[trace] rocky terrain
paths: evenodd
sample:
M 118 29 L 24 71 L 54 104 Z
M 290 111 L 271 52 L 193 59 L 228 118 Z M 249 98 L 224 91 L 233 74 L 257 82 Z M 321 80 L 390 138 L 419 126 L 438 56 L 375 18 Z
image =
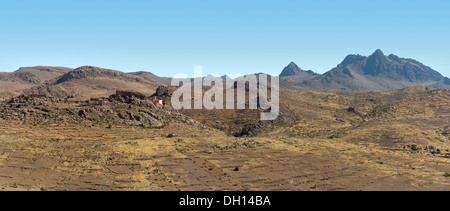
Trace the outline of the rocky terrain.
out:
M 60 76 L 72 70 L 73 69 L 61 67 L 54 67 L 38 66 L 36 67 L 26 67 L 20 68 L 16 71 L 11 73 L 3 72 L 5 73 L 0 73 L 0 89 L 4 89 L 12 91 L 19 91 L 35 86 L 39 84 Z
M 230 135 L 235 136 L 255 136 L 263 130 L 269 130 L 276 126 L 288 126 L 294 124 L 297 119 L 291 111 L 283 104 L 280 105 L 280 112 L 278 118 L 272 121 L 260 121 L 261 113 L 268 112 L 262 109 L 248 109 L 248 97 L 246 100 L 246 109 L 222 109 L 215 109 L 211 110 L 205 109 L 182 109 L 178 111 L 204 124 L 225 132 Z M 170 105 L 172 94 L 179 87 L 172 87 L 160 86 L 152 97 L 162 99 L 164 103 Z M 205 87 L 203 91 L 208 90 L 209 87 Z M 248 89 L 247 89 L 246 96 L 248 96 Z M 236 99 L 236 91 L 235 93 L 235 101 Z M 225 97 L 223 102 L 226 102 Z
M 107 98 L 90 99 L 86 101 L 76 102 L 65 101 L 57 98 L 41 96 L 30 96 L 22 95 L 7 103 L 0 104 L 0 118 L 9 121 L 15 121 L 30 125 L 35 125 L 68 124 L 84 126 L 89 126 L 101 125 L 110 128 L 114 126 L 137 126 L 145 128 L 153 128 L 164 127 L 172 121 L 178 121 L 193 124 L 197 124 L 195 121 L 171 109 L 158 104 L 151 101 L 149 97 L 139 93 L 123 91 L 119 91 Z
M 112 70 L 89 66 L 85 66 L 76 69 L 56 78 L 34 87 L 24 90 L 23 93 L 28 94 L 35 94 L 44 95 L 50 97 L 54 97 L 71 100 L 86 100 L 92 98 L 105 97 L 111 95 L 117 90 L 123 90 L 139 92 L 149 95 L 154 93 L 158 85 L 154 82 L 142 77 L 129 74 L 118 71 Z
M 1 104 L 0 133 L 0 189 L 5 190 L 153 190 L 158 191 L 173 190 L 290 190 L 318 191 L 327 190 L 450 190 L 450 140 L 449 131 L 450 110 L 449 106 L 450 92 L 446 89 L 416 87 L 389 92 L 336 93 L 297 89 L 284 89 L 282 101 L 297 119 L 289 125 L 273 125 L 261 131 L 255 136 L 234 136 L 218 128 L 214 121 L 205 121 L 205 126 L 198 124 L 193 120 L 168 108 L 151 103 L 140 93 L 118 92 L 102 101 L 105 106 L 99 105 L 99 98 L 81 102 L 67 102 L 55 98 L 31 97 L 22 96 L 7 104 Z M 225 125 L 234 123 L 225 121 L 226 117 L 210 116 Z M 197 113 L 193 118 L 200 118 Z
M 232 191 L 273 190 L 277 191 L 384 190 L 450 190 L 450 89 L 445 88 L 449 79 L 414 60 L 403 59 L 377 51 L 369 57 L 350 55 L 338 67 L 322 75 L 302 70 L 291 62 L 280 75 L 280 115 L 276 121 L 260 121 L 262 109 L 198 110 L 174 110 L 170 105 L 172 94 L 178 87 L 164 86 L 148 73 L 130 74 L 90 66 L 59 72 L 53 77 L 50 70 L 39 75 L 31 74 L 35 69 L 23 69 L 15 73 L 1 74 L 0 101 L 0 190 L 35 190 L 39 191 L 84 190 L 136 190 L 175 191 L 217 190 Z M 246 86 L 246 94 L 254 87 Z M 204 93 L 211 87 L 202 87 Z M 391 91 L 374 92 L 379 89 Z

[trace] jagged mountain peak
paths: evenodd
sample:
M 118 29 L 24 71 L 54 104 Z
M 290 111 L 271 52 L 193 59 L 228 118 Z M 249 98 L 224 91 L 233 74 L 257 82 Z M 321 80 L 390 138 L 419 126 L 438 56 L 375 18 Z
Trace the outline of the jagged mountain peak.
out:
M 303 86 L 310 88 L 321 89 L 325 88 L 334 89 L 345 89 L 363 91 L 385 91 L 399 89 L 414 86 L 428 86 L 440 88 L 445 88 L 449 87 L 448 81 L 440 73 L 425 65 L 415 60 L 411 59 L 402 58 L 392 54 L 387 56 L 379 49 L 369 56 L 353 55 L 348 55 L 341 64 L 324 74 L 315 78 L 301 82 Z
M 378 49 L 370 56 L 373 57 L 379 57 L 377 58 L 381 57 L 385 57 L 385 54 L 379 49 Z
M 366 59 L 367 57 L 357 54 L 358 55 L 353 54 L 346 56 L 346 57 L 341 64 L 341 65 L 346 66 L 353 63 Z
M 280 77 L 293 76 L 297 75 L 299 73 L 304 71 L 293 62 L 290 62 L 292 63 L 288 63 L 290 64 L 284 68 L 280 75 Z
M 362 69 L 365 75 L 376 76 L 381 77 L 386 79 L 403 80 L 407 80 L 411 82 L 428 81 L 438 81 L 442 79 L 442 75 L 436 71 L 425 65 L 415 60 L 411 59 L 407 59 L 401 58 L 393 54 L 388 55 L 390 56 L 385 56 L 381 50 L 377 50 L 375 53 L 368 57 L 366 62 L 362 64 Z
M 299 67 L 293 62 L 292 62 L 287 66 L 285 67 L 279 76 L 280 76 L 280 78 L 286 81 L 295 82 L 299 82 L 307 80 L 309 80 L 320 75 L 310 70 L 304 71 L 306 70 L 303 70 Z
M 285 77 L 302 75 L 308 74 L 307 75 L 315 76 L 320 75 L 310 70 L 304 70 L 299 67 L 298 66 L 296 63 L 292 62 L 287 66 L 285 67 L 279 76 L 281 77 Z
M 381 62 L 387 62 L 390 56 L 391 57 L 395 59 L 393 60 L 397 60 L 400 59 L 396 56 L 392 54 L 388 57 L 379 49 L 377 49 L 374 53 L 369 56 L 368 57 L 357 54 L 351 54 L 346 57 L 340 65 L 346 66 L 348 65 L 357 63 L 361 61 L 365 61 L 365 60 L 370 63 L 376 63 L 373 65 L 377 65 Z

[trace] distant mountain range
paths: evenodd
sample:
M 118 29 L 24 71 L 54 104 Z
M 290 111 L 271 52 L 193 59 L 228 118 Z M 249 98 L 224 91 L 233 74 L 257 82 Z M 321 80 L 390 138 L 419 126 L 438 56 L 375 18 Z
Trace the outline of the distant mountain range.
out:
M 13 91 L 18 91 L 35 86 L 46 81 L 63 75 L 73 70 L 72 68 L 58 67 L 39 66 L 35 67 L 24 67 L 14 72 L 0 73 L 0 89 L 5 89 Z
M 169 86 L 171 83 L 172 78 L 166 77 L 160 77 L 150 72 L 140 71 L 138 72 L 133 72 L 128 74 L 130 74 L 143 77 L 149 79 L 149 80 L 154 82 L 160 85 L 164 85 Z
M 377 50 L 369 57 L 358 55 L 349 55 L 336 67 L 322 75 L 309 70 L 303 70 L 293 62 L 283 69 L 279 76 L 281 85 L 295 86 L 310 89 L 341 89 L 357 91 L 387 91 L 416 86 L 425 86 L 437 88 L 450 88 L 450 79 L 429 67 L 413 59 L 404 59 L 392 54 L 386 56 L 381 50 Z M 159 85 L 170 86 L 171 78 L 158 76 L 150 72 L 144 71 L 129 73 L 89 66 L 80 67 L 75 69 L 60 67 L 36 66 L 38 67 L 24 67 L 14 72 L 0 73 L 0 97 L 5 97 L 22 93 L 28 94 L 32 93 L 74 100 L 84 100 L 93 97 L 102 97 L 111 95 L 117 90 L 123 90 L 139 92 L 151 96 Z M 235 80 L 226 76 L 222 76 L 222 80 Z
M 295 85 L 311 89 L 342 89 L 358 91 L 387 91 L 416 86 L 426 86 L 438 88 L 450 88 L 450 79 L 441 75 L 440 73 L 425 65 L 413 59 L 404 59 L 392 54 L 387 56 L 380 50 L 376 50 L 373 54 L 367 57 L 359 55 L 350 55 L 345 58 L 343 62 L 331 70 L 321 75 L 319 75 L 311 71 L 304 71 L 299 68 L 293 63 L 289 64 L 281 74 L 280 78 Z
M 21 91 L 26 94 L 37 94 L 73 100 L 84 100 L 92 98 L 106 97 L 114 93 L 118 90 L 132 91 L 139 92 L 146 95 L 152 95 L 156 90 L 156 88 L 160 85 L 144 77 L 129 74 L 118 71 L 89 66 L 84 66 L 66 73 L 66 74 L 59 76 L 33 87 Z

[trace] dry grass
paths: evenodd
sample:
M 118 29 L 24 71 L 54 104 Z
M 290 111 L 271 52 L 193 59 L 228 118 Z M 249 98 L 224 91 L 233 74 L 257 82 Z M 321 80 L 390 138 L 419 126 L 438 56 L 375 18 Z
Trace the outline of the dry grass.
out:
M 450 181 L 448 176 L 450 160 L 445 155 L 450 147 L 448 133 L 449 119 L 449 90 L 414 88 L 405 90 L 383 93 L 338 94 L 330 92 L 305 91 L 292 89 L 283 91 L 282 101 L 299 119 L 294 125 L 287 127 L 275 127 L 262 133 L 256 137 L 233 137 L 220 130 L 175 122 L 164 128 L 150 129 L 114 125 L 110 128 L 97 126 L 89 127 L 67 124 L 38 126 L 32 126 L 17 122 L 0 121 L 0 186 L 5 190 L 84 190 L 244 190 L 437 190 L 450 190 Z M 430 146 L 440 150 L 441 154 L 433 154 Z M 347 111 L 352 106 L 357 113 Z M 419 150 L 413 150 L 410 145 L 416 145 Z

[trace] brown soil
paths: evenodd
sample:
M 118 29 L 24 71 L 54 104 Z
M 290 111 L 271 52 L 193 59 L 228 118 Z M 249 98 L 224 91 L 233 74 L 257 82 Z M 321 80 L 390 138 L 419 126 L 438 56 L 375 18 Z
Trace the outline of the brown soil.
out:
M 65 121 L 57 121 L 46 124 L 32 124 L 19 119 L 0 119 L 0 187 L 4 190 L 153 190 L 159 191 L 174 190 L 277 190 L 288 191 L 295 190 L 318 191 L 343 190 L 450 190 L 449 129 L 449 90 L 423 88 L 419 87 L 391 92 L 379 93 L 338 94 L 334 93 L 299 90 L 284 90 L 282 100 L 299 120 L 290 126 L 275 126 L 270 130 L 264 130 L 255 137 L 235 137 L 214 128 L 186 121 L 178 121 L 180 116 L 175 116 L 164 127 L 148 128 L 133 124 L 101 124 L 87 125 Z M 66 104 L 57 101 L 56 107 L 73 106 L 73 102 Z M 137 96 L 130 98 L 134 102 L 120 101 L 136 106 Z M 165 111 L 157 109 L 154 113 Z

